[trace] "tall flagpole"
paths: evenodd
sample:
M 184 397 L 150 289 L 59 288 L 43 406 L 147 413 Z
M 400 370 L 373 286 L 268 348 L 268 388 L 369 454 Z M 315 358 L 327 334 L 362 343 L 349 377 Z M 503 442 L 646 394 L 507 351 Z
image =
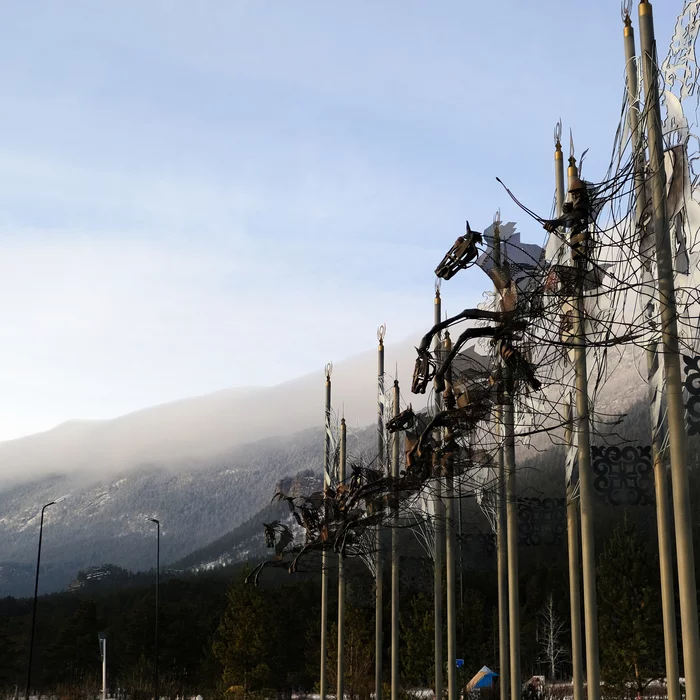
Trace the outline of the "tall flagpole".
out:
M 584 254 L 577 258 L 573 255 L 577 241 L 572 241 L 572 264 L 578 268 L 575 296 L 573 303 L 572 334 L 574 341 L 575 396 L 576 408 L 575 423 L 579 472 L 582 555 L 587 689 L 588 700 L 600 700 L 600 679 L 597 607 L 595 550 L 594 541 L 594 503 L 593 476 L 590 459 L 590 427 L 586 343 L 585 315 L 583 289 L 584 278 L 587 267 L 586 248 L 584 244 Z M 578 184 L 578 169 L 572 152 L 568 169 L 569 191 Z
M 321 597 L 321 647 L 320 670 L 320 700 L 326 700 L 327 673 L 326 668 L 327 658 L 327 628 L 328 606 L 328 555 L 325 548 L 322 552 Z M 330 485 L 330 472 L 331 430 L 330 426 L 331 416 L 331 382 L 332 362 L 325 367 L 326 378 L 325 389 L 325 431 L 324 454 L 324 498 Z
M 392 504 L 393 515 L 392 519 L 391 584 L 391 619 L 392 623 L 391 634 L 391 700 L 398 700 L 399 696 L 400 675 L 399 660 L 399 528 L 398 497 L 394 496 Z M 391 465 L 391 475 L 396 484 L 399 478 L 399 460 L 400 432 L 398 431 L 393 434 Z M 398 380 L 394 380 L 393 389 L 393 417 L 398 416 L 400 411 L 400 394 Z
M 502 406 L 503 454 L 505 476 L 507 541 L 509 625 L 510 673 L 511 700 L 520 700 L 521 694 L 520 623 L 518 553 L 518 521 L 514 423 L 514 393 L 512 389 L 512 371 L 502 362 L 503 381 L 505 386 L 505 399 Z M 497 261 L 499 265 L 501 261 L 500 248 L 500 222 L 496 220 L 494 228 L 494 247 L 497 252 Z M 508 264 L 507 254 L 503 256 L 503 263 Z
M 339 556 L 338 571 L 338 617 L 337 628 L 338 632 L 337 647 L 337 683 L 336 700 L 344 700 L 345 672 L 345 599 L 346 587 L 344 563 L 344 556 L 341 551 Z M 339 484 L 344 484 L 346 477 L 346 422 L 343 416 L 340 426 L 340 447 L 338 480 Z
M 446 546 L 445 554 L 446 566 L 447 604 L 447 636 L 448 700 L 457 700 L 458 695 L 456 657 L 457 659 L 456 640 L 456 611 L 455 566 L 456 551 L 455 540 L 455 504 L 453 451 L 455 443 L 452 430 L 449 426 L 445 431 L 445 516 Z M 446 373 L 446 386 L 444 394 L 446 408 L 451 409 L 455 408 L 451 371 Z M 445 331 L 443 347 L 447 355 L 452 348 L 449 332 Z
M 574 459 L 571 452 L 577 450 L 572 441 L 573 427 L 573 420 L 571 402 L 568 396 L 565 411 L 565 441 L 567 448 L 567 466 L 571 460 L 571 469 L 567 469 L 566 490 L 568 556 L 571 628 L 571 640 L 573 676 L 573 686 L 574 700 L 584 700 L 584 680 L 582 646 L 580 571 L 580 535 L 578 501 L 574 493 L 573 473 Z
M 381 526 L 377 526 L 375 534 L 376 564 L 375 562 L 376 578 L 375 621 L 375 700 L 382 700 L 383 652 L 383 554 L 382 547 Z M 378 330 L 377 336 L 379 341 L 378 352 L 378 467 L 385 474 L 384 413 L 385 396 L 384 391 L 384 346 L 385 326 L 381 325 Z
M 442 498 L 442 478 L 438 474 L 434 484 L 434 619 L 435 699 L 442 700 L 444 687 L 443 668 L 443 593 L 442 576 L 444 560 L 445 534 L 445 521 L 444 502 Z M 434 324 L 436 325 L 441 322 L 441 299 L 439 287 L 436 285 L 434 305 Z M 434 353 L 437 359 L 440 352 L 441 342 L 440 333 L 435 335 L 434 346 Z M 436 413 L 441 410 L 441 398 L 439 392 L 435 391 L 434 396 Z
M 697 596 L 687 455 L 687 441 L 681 379 L 672 251 L 666 201 L 666 180 L 664 164 L 663 139 L 658 89 L 653 16 L 651 3 L 642 0 L 639 5 L 640 34 L 645 93 L 645 112 L 647 120 L 650 175 L 652 187 L 653 224 L 655 239 L 662 349 L 665 377 L 678 575 L 686 692 L 687 700 L 700 700 L 700 635 L 698 625 Z
M 498 587 L 499 635 L 499 678 L 500 700 L 508 700 L 510 688 L 509 627 L 509 592 L 508 588 L 509 570 L 506 480 L 504 452 L 504 413 L 503 406 L 497 403 L 495 411 L 495 420 L 498 442 L 497 460 L 498 474 L 497 513 L 497 565 Z M 494 268 L 501 268 L 500 226 L 494 225 Z M 500 364 L 500 358 L 496 361 Z
M 509 682 L 510 672 L 509 663 L 508 580 L 508 552 L 507 533 L 505 471 L 504 463 L 502 409 L 498 404 L 495 408 L 495 421 L 498 442 L 497 459 L 498 476 L 497 489 L 497 560 L 498 594 L 499 650 L 499 678 L 500 700 L 508 700 L 510 687 Z
M 580 576 L 580 535 L 578 498 L 574 494 L 573 472 L 576 448 L 573 444 L 573 421 L 570 397 L 567 397 L 565 413 L 566 474 L 567 535 L 571 630 L 571 656 L 573 671 L 573 688 L 574 700 L 584 700 L 584 683 L 582 645 Z M 561 122 L 557 128 L 554 158 L 555 162 L 556 208 L 555 217 L 562 216 L 565 196 L 564 171 L 563 155 L 560 140 Z
M 665 422 L 656 421 L 654 407 L 662 398 L 661 393 L 657 394 L 657 376 L 661 370 L 657 349 L 658 343 L 656 339 L 647 346 L 646 357 L 652 415 L 652 457 L 654 468 L 656 499 L 657 533 L 658 539 L 667 687 L 668 700 L 680 700 L 679 669 L 677 647 L 673 566 L 668 485 L 667 463 L 664 447 Z M 636 212 L 635 217 L 637 231 L 642 235 L 647 206 L 646 190 L 644 184 L 644 146 L 639 124 L 638 78 L 634 32 L 629 14 L 624 17 L 624 42 L 626 65 L 628 100 L 628 120 L 631 134 L 635 171 Z

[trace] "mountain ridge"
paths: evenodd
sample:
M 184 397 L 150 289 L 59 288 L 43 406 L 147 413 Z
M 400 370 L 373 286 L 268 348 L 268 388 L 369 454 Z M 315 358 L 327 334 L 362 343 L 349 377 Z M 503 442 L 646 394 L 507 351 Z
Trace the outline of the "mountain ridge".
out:
M 323 372 L 319 371 L 270 387 L 238 387 L 145 408 L 112 419 L 66 421 L 50 430 L 0 443 L 0 483 L 25 482 L 36 476 L 77 472 L 87 476 L 95 472 L 101 476 L 144 466 L 159 466 L 174 469 L 205 465 L 224 458 L 232 450 L 271 436 L 288 436 L 323 423 L 324 407 Z M 366 425 L 376 417 L 376 352 L 367 351 L 337 364 L 333 372 L 333 393 L 341 398 L 348 424 Z M 387 367 L 397 365 L 402 376 L 411 376 L 415 355 L 411 338 L 386 349 Z M 413 404 L 423 405 L 424 401 L 417 397 Z

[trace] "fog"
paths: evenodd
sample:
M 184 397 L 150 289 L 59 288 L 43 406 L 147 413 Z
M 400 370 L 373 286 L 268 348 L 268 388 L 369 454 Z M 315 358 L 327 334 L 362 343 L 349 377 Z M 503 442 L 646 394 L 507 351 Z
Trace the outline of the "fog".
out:
M 97 421 L 76 420 L 64 423 L 49 431 L 0 443 L 0 478 L 5 482 L 23 481 L 51 473 L 70 473 L 83 475 L 86 479 L 97 478 L 141 465 L 165 466 L 170 468 L 206 466 L 238 446 L 275 436 L 290 435 L 306 428 L 323 425 L 325 392 L 324 369 L 320 366 L 319 371 L 272 387 L 254 388 L 232 388 L 215 393 L 147 408 L 109 420 Z M 332 373 L 333 410 L 339 413 L 343 411 L 349 426 L 365 426 L 377 419 L 377 353 L 376 348 L 335 364 Z M 387 343 L 385 351 L 386 382 L 389 389 L 397 371 L 403 390 L 402 403 L 412 403 L 415 409 L 424 405 L 426 398 L 410 394 L 410 385 L 420 333 L 397 344 Z

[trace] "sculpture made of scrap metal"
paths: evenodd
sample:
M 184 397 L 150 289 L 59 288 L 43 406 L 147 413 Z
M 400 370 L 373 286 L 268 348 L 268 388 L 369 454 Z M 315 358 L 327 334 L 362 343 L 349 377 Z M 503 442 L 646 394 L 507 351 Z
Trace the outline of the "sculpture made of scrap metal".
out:
M 457 272 L 470 266 L 475 261 L 479 254 L 476 244 L 482 243 L 483 239 L 482 234 L 471 230 L 468 221 L 466 221 L 466 235 L 458 237 L 454 244 L 442 260 L 435 270 L 436 276 L 441 279 L 450 280 Z
M 294 536 L 288 527 L 278 521 L 274 521 L 271 523 L 263 523 L 266 544 L 267 548 L 274 549 L 276 557 L 272 560 L 267 560 L 257 565 L 246 577 L 245 582 L 248 583 L 251 581 L 257 585 L 260 574 L 266 567 L 289 568 L 289 562 L 284 561 L 285 555 L 290 554 L 290 546 L 294 540 Z
M 569 200 L 563 204 L 563 212 L 561 216 L 555 219 L 544 221 L 543 226 L 549 233 L 556 233 L 559 229 L 564 228 L 569 230 L 568 242 L 571 248 L 572 259 L 580 264 L 588 260 L 591 237 L 589 231 L 589 227 L 592 221 L 591 202 L 586 182 L 576 176 L 571 179 L 569 186 Z M 571 158 L 572 164 L 576 162 Z
M 397 432 L 404 431 L 414 426 L 416 421 L 416 417 L 410 404 L 409 407 L 387 422 L 386 427 L 387 432 L 392 433 L 392 434 Z
M 287 526 L 277 521 L 270 523 L 263 523 L 267 548 L 274 548 L 276 557 L 280 560 L 287 547 L 294 539 L 292 532 Z
M 455 358 L 462 348 L 469 340 L 481 338 L 491 338 L 493 342 L 500 342 L 509 349 L 508 356 L 516 356 L 517 352 L 513 346 L 513 341 L 517 338 L 517 334 L 525 329 L 528 323 L 523 319 L 517 319 L 512 312 L 497 312 L 478 309 L 466 309 L 460 313 L 433 326 L 416 349 L 418 356 L 415 364 L 412 385 L 412 393 L 424 394 L 431 380 L 434 381 L 436 391 L 441 392 L 445 390 L 445 377 Z M 464 320 L 489 320 L 498 322 L 498 326 L 483 326 L 468 328 L 459 336 L 439 366 L 433 356 L 429 348 L 434 336 L 450 326 Z M 534 374 L 529 372 L 528 377 L 533 389 L 539 389 L 539 382 L 533 380 Z

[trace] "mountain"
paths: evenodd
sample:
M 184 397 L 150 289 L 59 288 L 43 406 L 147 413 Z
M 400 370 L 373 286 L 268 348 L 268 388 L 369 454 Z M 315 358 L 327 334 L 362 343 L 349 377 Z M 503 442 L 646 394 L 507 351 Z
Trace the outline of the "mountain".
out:
M 171 565 L 171 569 L 200 571 L 247 561 L 253 561 L 270 558 L 270 552 L 266 547 L 263 532 L 263 523 L 269 523 L 278 520 L 293 530 L 298 526 L 294 520 L 286 503 L 275 502 L 268 504 L 246 521 L 223 536 L 218 538 L 204 547 L 196 550 Z M 322 489 L 323 484 L 322 473 L 316 473 L 308 468 L 292 476 L 287 476 L 279 480 L 275 486 L 275 492 L 279 491 L 291 496 L 302 496 Z
M 166 467 L 172 469 L 194 469 L 221 462 L 236 448 L 274 436 L 288 436 L 323 423 L 325 394 L 323 368 L 317 372 L 273 387 L 232 389 L 149 408 L 106 421 L 71 421 L 46 432 L 0 443 L 0 484 L 27 480 L 33 476 L 81 472 L 81 478 L 103 482 L 105 477 L 136 467 Z M 339 363 L 334 367 L 332 376 L 334 403 L 336 410 L 342 406 L 349 426 L 366 425 L 376 418 L 376 401 L 377 363 L 376 350 L 366 352 Z M 415 338 L 386 347 L 386 369 L 391 376 L 396 366 L 408 394 L 415 359 Z M 413 397 L 414 405 L 424 405 L 419 398 Z
M 303 431 L 292 439 L 278 438 L 232 450 L 228 455 L 206 467 L 174 471 L 154 466 L 133 469 L 104 480 L 84 482 L 80 474 L 67 474 L 40 478 L 3 489 L 0 495 L 0 595 L 26 594 L 32 580 L 41 505 L 67 493 L 71 496 L 47 509 L 43 536 L 41 589 L 48 592 L 66 586 L 79 570 L 93 565 L 107 563 L 134 570 L 148 569 L 155 565 L 156 530 L 149 517 L 161 519 L 161 558 L 164 565 L 210 542 L 243 522 L 271 500 L 276 480 L 301 468 L 322 471 L 322 429 Z
M 28 595 L 32 589 L 41 505 L 67 493 L 69 497 L 46 509 L 42 550 L 41 591 L 48 592 L 66 587 L 80 570 L 107 563 L 132 570 L 150 569 L 155 563 L 156 529 L 147 519 L 154 516 L 161 521 L 161 562 L 166 566 L 213 542 L 242 524 L 269 505 L 277 483 L 289 489 L 289 476 L 303 470 L 319 476 L 322 472 L 323 429 L 314 428 L 289 436 L 271 438 L 239 447 L 209 465 L 177 470 L 154 466 L 132 469 L 99 481 L 95 479 L 85 480 L 80 473 L 47 476 L 8 486 L 0 492 L 0 595 Z M 357 431 L 349 430 L 350 455 L 371 454 L 376 433 L 374 426 Z M 265 549 L 259 520 L 249 525 L 250 532 Z
M 276 480 L 304 469 L 322 470 L 324 398 L 324 373 L 320 371 L 274 387 L 233 389 L 146 409 L 108 421 L 69 421 L 50 431 L 0 444 L 0 595 L 28 595 L 33 581 L 41 506 L 67 494 L 71 496 L 46 510 L 40 591 L 52 591 L 67 586 L 80 569 L 107 563 L 134 570 L 147 569 L 154 564 L 155 532 L 147 517 L 158 517 L 162 522 L 161 556 L 164 563 L 176 560 L 228 533 L 270 502 Z M 373 422 L 376 417 L 376 349 L 336 364 L 332 376 L 335 407 L 342 406 L 349 428 Z M 386 347 L 386 368 L 398 367 L 402 378 L 410 380 L 415 354 L 412 341 Z
M 163 565 L 200 569 L 265 551 L 260 518 L 274 519 L 280 511 L 268 508 L 277 481 L 304 470 L 322 473 L 324 373 L 320 372 L 276 387 L 233 390 L 147 409 L 110 421 L 72 421 L 44 434 L 0 444 L 0 469 L 4 475 L 0 488 L 0 595 L 27 595 L 32 589 L 41 505 L 71 494 L 46 510 L 40 590 L 45 592 L 65 588 L 81 569 L 108 564 L 132 570 L 147 570 L 155 564 L 155 526 L 146 519 L 156 516 L 162 523 L 161 556 Z M 375 427 L 351 429 L 376 420 L 376 351 L 370 351 L 338 365 L 333 372 L 334 407 L 343 406 L 349 428 L 349 456 L 361 454 L 371 460 L 375 452 Z M 636 364 L 631 362 L 619 364 L 604 388 L 611 397 L 598 403 L 611 413 L 622 412 L 637 401 L 645 387 L 638 379 Z M 415 354 L 411 341 L 387 351 L 387 369 L 397 364 L 406 389 L 403 398 L 419 409 L 426 399 L 407 393 Z M 549 444 L 547 436 L 541 435 L 543 449 Z

